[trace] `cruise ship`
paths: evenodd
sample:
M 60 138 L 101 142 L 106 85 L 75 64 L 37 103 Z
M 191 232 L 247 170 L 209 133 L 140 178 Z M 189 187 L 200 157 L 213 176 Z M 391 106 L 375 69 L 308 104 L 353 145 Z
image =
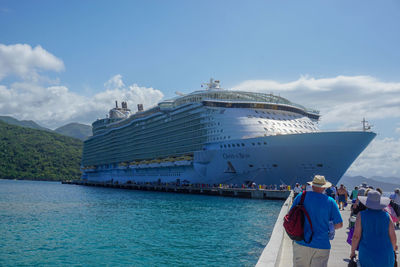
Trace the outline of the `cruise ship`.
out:
M 106 118 L 96 120 L 92 125 L 94 135 L 84 142 L 82 162 L 82 179 L 87 181 L 129 183 L 157 182 L 162 183 L 219 184 L 238 184 L 254 183 L 266 185 L 304 183 L 311 180 L 315 174 L 323 175 L 331 182 L 336 183 L 376 135 L 365 126 L 359 131 L 322 131 L 318 129 L 319 111 L 307 108 L 276 95 L 270 94 L 221 89 L 219 80 L 211 80 L 204 84 L 204 89 L 187 94 L 180 93 L 176 98 L 160 102 L 155 106 L 146 110 L 139 103 L 137 112 L 132 114 L 125 101 L 119 108 L 117 101 L 115 108 L 111 109 Z

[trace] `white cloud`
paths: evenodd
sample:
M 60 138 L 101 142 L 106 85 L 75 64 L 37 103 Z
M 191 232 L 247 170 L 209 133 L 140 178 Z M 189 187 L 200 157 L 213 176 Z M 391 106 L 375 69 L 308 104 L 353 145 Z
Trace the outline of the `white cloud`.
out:
M 321 125 L 338 124 L 342 124 L 345 128 L 356 124 L 361 125 L 360 122 L 364 116 L 371 121 L 386 118 L 400 118 L 400 83 L 392 83 L 380 81 L 370 76 L 339 76 L 332 78 L 325 78 L 317 79 L 304 76 L 296 81 L 285 83 L 281 83 L 269 80 L 255 80 L 245 81 L 233 88 L 236 90 L 246 90 L 278 94 L 292 101 L 307 107 L 320 110 L 322 115 L 321 120 Z
M 360 156 L 353 164 L 347 172 L 348 175 L 362 175 L 367 177 L 376 176 L 382 176 L 386 177 L 391 176 L 400 177 L 400 170 L 399 166 L 400 158 L 400 138 L 385 138 L 381 139 L 377 138 L 372 141 L 370 145 L 364 150 Z
M 73 121 L 90 124 L 97 118 L 102 118 L 114 105 L 115 100 L 122 101 L 126 101 L 131 109 L 135 110 L 136 104 L 142 103 L 146 109 L 158 103 L 162 99 L 163 95 L 161 91 L 151 88 L 141 87 L 135 84 L 127 87 L 123 84 L 121 75 L 115 75 L 105 84 L 117 86 L 113 88 L 109 86 L 107 90 L 96 94 L 90 97 L 86 97 L 72 92 L 65 86 L 53 86 L 45 87 L 33 83 L 23 82 L 11 84 L 9 87 L 0 85 L 0 114 L 13 116 L 18 119 L 24 119 L 33 120 L 47 127 L 54 128 Z M 118 76 L 121 82 L 114 84 L 116 76 Z
M 107 89 L 118 89 L 124 87 L 125 85 L 122 80 L 122 75 L 118 74 L 110 78 L 105 84 L 104 82 L 104 87 Z
M 63 61 L 48 52 L 39 45 L 33 48 L 29 45 L 25 44 L 20 44 L 8 45 L 0 44 L 0 80 L 10 75 L 14 75 L 25 80 L 38 80 L 40 71 L 60 71 L 64 70 L 64 65 Z

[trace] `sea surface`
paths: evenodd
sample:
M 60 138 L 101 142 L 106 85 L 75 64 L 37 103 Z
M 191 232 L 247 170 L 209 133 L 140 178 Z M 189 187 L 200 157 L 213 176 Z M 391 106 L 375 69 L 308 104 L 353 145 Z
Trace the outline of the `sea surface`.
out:
M 56 182 L 0 180 L 0 266 L 198 266 L 254 266 L 268 241 L 283 201 L 256 200 L 209 196 L 140 191 L 67 185 Z

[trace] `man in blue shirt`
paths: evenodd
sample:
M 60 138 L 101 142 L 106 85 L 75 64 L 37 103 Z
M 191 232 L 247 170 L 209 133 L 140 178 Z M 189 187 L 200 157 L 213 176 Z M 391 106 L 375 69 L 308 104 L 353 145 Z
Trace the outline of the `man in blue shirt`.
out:
M 310 217 L 312 224 L 312 232 L 310 225 L 307 219 L 305 219 L 304 228 L 304 234 L 305 240 L 293 242 L 293 265 L 296 267 L 311 266 L 327 266 L 331 246 L 329 239 L 329 224 L 332 220 L 335 229 L 343 228 L 343 221 L 339 210 L 335 200 L 324 194 L 325 188 L 331 187 L 331 183 L 326 181 L 324 176 L 316 175 L 312 182 L 308 182 L 312 187 L 312 191 L 307 192 L 304 201 L 304 206 Z M 302 193 L 300 193 L 295 199 L 293 203 L 292 208 L 297 205 L 300 201 Z M 310 243 L 311 233 L 313 233 L 311 242 Z

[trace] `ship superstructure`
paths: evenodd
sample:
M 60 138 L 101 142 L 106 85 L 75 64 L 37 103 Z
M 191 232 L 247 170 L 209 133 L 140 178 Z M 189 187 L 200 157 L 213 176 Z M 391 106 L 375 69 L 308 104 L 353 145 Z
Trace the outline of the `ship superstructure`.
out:
M 304 182 L 310 179 L 315 174 L 322 174 L 332 181 L 338 181 L 351 164 L 376 135 L 370 131 L 321 132 L 318 128 L 319 112 L 291 102 L 285 98 L 271 94 L 226 90 L 220 88 L 219 82 L 211 79 L 205 90 L 201 90 L 161 102 L 156 106 L 146 110 L 139 104 L 137 113 L 131 114 L 125 102 L 111 110 L 107 118 L 98 120 L 93 123 L 93 136 L 85 141 L 82 162 L 83 179 L 99 181 L 140 182 L 171 182 L 187 180 L 192 183 L 233 183 L 240 184 L 250 181 L 265 184 Z

